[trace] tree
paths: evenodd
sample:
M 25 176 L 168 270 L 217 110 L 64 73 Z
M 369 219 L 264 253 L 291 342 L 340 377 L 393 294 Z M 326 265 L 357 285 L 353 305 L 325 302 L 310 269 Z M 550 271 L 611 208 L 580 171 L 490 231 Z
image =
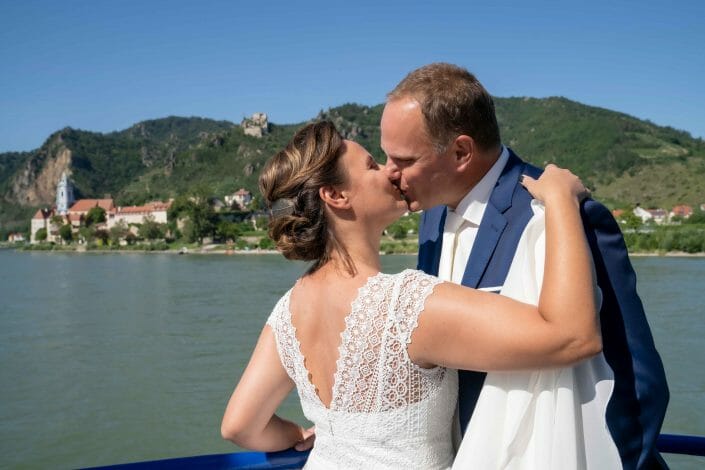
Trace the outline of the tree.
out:
M 87 243 L 91 242 L 94 238 L 94 232 L 88 227 L 82 227 L 78 229 L 79 237 L 83 239 Z
M 267 230 L 269 225 L 269 218 L 265 216 L 261 216 L 252 219 L 254 227 L 255 230 L 260 231 Z
M 130 233 L 128 228 L 125 222 L 121 220 L 111 228 L 109 232 L 110 240 L 111 244 L 118 245 L 121 239 L 125 239 L 128 233 Z
M 59 232 L 61 239 L 68 243 L 70 243 L 73 239 L 73 233 L 72 228 L 70 224 L 65 224 L 60 227 Z
M 275 248 L 275 244 L 273 240 L 272 240 L 268 237 L 262 237 L 259 242 L 259 248 L 262 249 L 266 250 L 270 250 Z
M 175 220 L 179 218 L 188 219 L 188 223 L 185 223 L 183 232 L 190 241 L 202 243 L 203 238 L 207 236 L 213 236 L 216 226 L 218 216 L 208 202 L 207 188 L 202 186 L 195 189 L 189 197 L 183 196 L 177 197 L 170 207 L 168 214 L 169 219 Z
M 97 229 L 93 231 L 93 236 L 95 239 L 100 241 L 100 244 L 105 245 L 107 244 L 110 237 L 110 233 L 106 230 L 102 229 Z
M 191 233 L 189 238 L 193 241 L 197 241 L 201 244 L 204 237 L 211 236 L 213 235 L 215 228 L 215 224 L 217 220 L 217 216 L 213 209 L 208 203 L 207 198 L 202 198 L 194 201 L 189 218 L 191 222 Z
M 396 222 L 390 226 L 387 230 L 390 235 L 396 240 L 404 239 L 407 235 L 407 231 L 403 225 L 403 224 Z
M 216 236 L 221 240 L 226 241 L 230 240 L 235 242 L 240 234 L 238 224 L 228 221 L 222 220 L 224 221 L 219 222 L 216 228 Z
M 641 228 L 643 224 L 642 219 L 629 210 L 626 210 L 619 218 L 619 223 L 623 230 L 632 231 L 636 231 Z
M 54 227 L 59 227 L 63 225 L 64 223 L 64 219 L 63 217 L 59 215 L 54 215 L 56 216 L 52 216 L 50 220 L 52 225 L 56 226 Z
M 130 231 L 128 229 L 127 233 L 124 238 L 128 244 L 128 245 L 132 245 L 137 241 L 137 237 Z
M 250 211 L 255 211 L 264 210 L 265 206 L 260 196 L 254 195 L 249 203 L 249 207 Z
M 705 224 L 705 211 L 701 210 L 700 208 L 696 208 L 696 210 L 692 213 L 690 217 L 684 220 L 685 225 L 686 224 Z
M 45 241 L 47 238 L 47 232 L 46 228 L 41 228 L 36 232 L 35 237 L 35 239 L 38 241 Z
M 106 221 L 106 213 L 104 209 L 99 206 L 95 206 L 90 209 L 87 214 L 84 220 L 87 227 L 89 227 L 94 224 L 98 223 L 102 223 Z
M 161 224 L 156 222 L 153 216 L 149 216 L 145 217 L 139 231 L 140 236 L 148 240 L 153 240 L 162 239 L 165 237 L 166 229 L 166 224 Z
M 176 197 L 169 208 L 167 213 L 167 217 L 169 221 L 176 221 L 177 219 L 186 217 L 190 214 L 193 203 L 186 195 L 181 195 Z

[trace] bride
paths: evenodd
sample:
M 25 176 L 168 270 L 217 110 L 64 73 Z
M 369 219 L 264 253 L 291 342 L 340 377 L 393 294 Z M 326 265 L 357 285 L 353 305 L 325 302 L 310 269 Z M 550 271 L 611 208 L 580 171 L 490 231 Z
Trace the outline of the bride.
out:
M 310 448 L 314 432 L 275 415 L 276 408 L 296 386 L 305 416 L 315 424 L 315 443 L 305 468 L 410 468 L 439 469 L 451 467 L 454 455 L 451 432 L 457 397 L 457 369 L 489 371 L 532 369 L 571 364 L 597 354 L 601 349 L 592 265 L 579 214 L 579 202 L 587 192 L 577 177 L 550 164 L 538 181 L 526 176 L 522 184 L 545 205 L 546 247 L 545 268 L 538 306 L 444 282 L 414 269 L 388 275 L 380 272 L 380 243 L 383 229 L 407 210 L 405 199 L 366 150 L 353 141 L 343 140 L 331 122 L 318 122 L 302 128 L 285 148 L 269 160 L 260 177 L 260 187 L 272 211 L 270 235 L 285 258 L 312 261 L 311 267 L 279 301 L 267 320 L 248 365 L 228 402 L 221 428 L 222 436 L 242 447 L 262 451 Z

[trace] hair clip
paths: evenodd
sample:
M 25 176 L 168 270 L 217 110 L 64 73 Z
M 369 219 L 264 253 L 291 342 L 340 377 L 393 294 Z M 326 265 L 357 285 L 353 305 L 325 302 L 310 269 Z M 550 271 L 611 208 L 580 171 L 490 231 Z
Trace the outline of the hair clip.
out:
M 272 203 L 270 209 L 272 217 L 275 218 L 290 215 L 294 212 L 295 203 L 293 199 L 285 198 L 279 198 Z

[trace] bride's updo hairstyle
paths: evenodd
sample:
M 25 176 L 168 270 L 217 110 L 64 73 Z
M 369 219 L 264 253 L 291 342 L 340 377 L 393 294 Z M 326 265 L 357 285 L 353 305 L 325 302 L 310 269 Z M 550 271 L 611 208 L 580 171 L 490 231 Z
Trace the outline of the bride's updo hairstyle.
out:
M 269 223 L 269 236 L 276 244 L 277 249 L 288 259 L 294 260 L 315 261 L 309 272 L 315 271 L 329 260 L 332 250 L 339 250 L 347 268 L 351 269 L 349 256 L 338 244 L 329 230 L 324 204 L 319 195 L 319 189 L 324 186 L 342 185 L 346 179 L 345 172 L 338 163 L 345 147 L 342 137 L 331 121 L 320 121 L 306 126 L 297 132 L 285 148 L 273 156 L 265 165 L 259 177 L 259 186 L 267 205 L 273 213 Z

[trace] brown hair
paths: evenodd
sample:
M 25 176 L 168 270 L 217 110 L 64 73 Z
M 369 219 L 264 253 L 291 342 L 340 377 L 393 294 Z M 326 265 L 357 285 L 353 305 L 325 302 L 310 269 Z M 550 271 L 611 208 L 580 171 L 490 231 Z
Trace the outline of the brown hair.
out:
M 431 138 L 438 151 L 444 151 L 450 141 L 459 135 L 467 135 L 473 138 L 480 148 L 484 150 L 490 149 L 500 144 L 500 136 L 492 98 L 476 77 L 465 69 L 455 65 L 444 63 L 432 63 L 410 72 L 387 96 L 388 101 L 411 97 L 419 102 Z
M 298 131 L 284 149 L 275 154 L 265 165 L 259 178 L 259 186 L 269 208 L 276 200 L 289 199 L 293 202 L 293 211 L 289 214 L 275 216 L 270 219 L 269 228 L 269 235 L 275 242 L 278 250 L 288 259 L 310 261 L 315 261 L 309 272 L 315 271 L 328 261 L 332 250 L 336 249 L 342 253 L 347 269 L 351 268 L 349 256 L 338 244 L 329 230 L 323 203 L 319 195 L 319 190 L 322 186 L 343 184 L 347 177 L 338 162 L 345 148 L 342 137 L 331 121 L 323 121 L 310 124 Z

